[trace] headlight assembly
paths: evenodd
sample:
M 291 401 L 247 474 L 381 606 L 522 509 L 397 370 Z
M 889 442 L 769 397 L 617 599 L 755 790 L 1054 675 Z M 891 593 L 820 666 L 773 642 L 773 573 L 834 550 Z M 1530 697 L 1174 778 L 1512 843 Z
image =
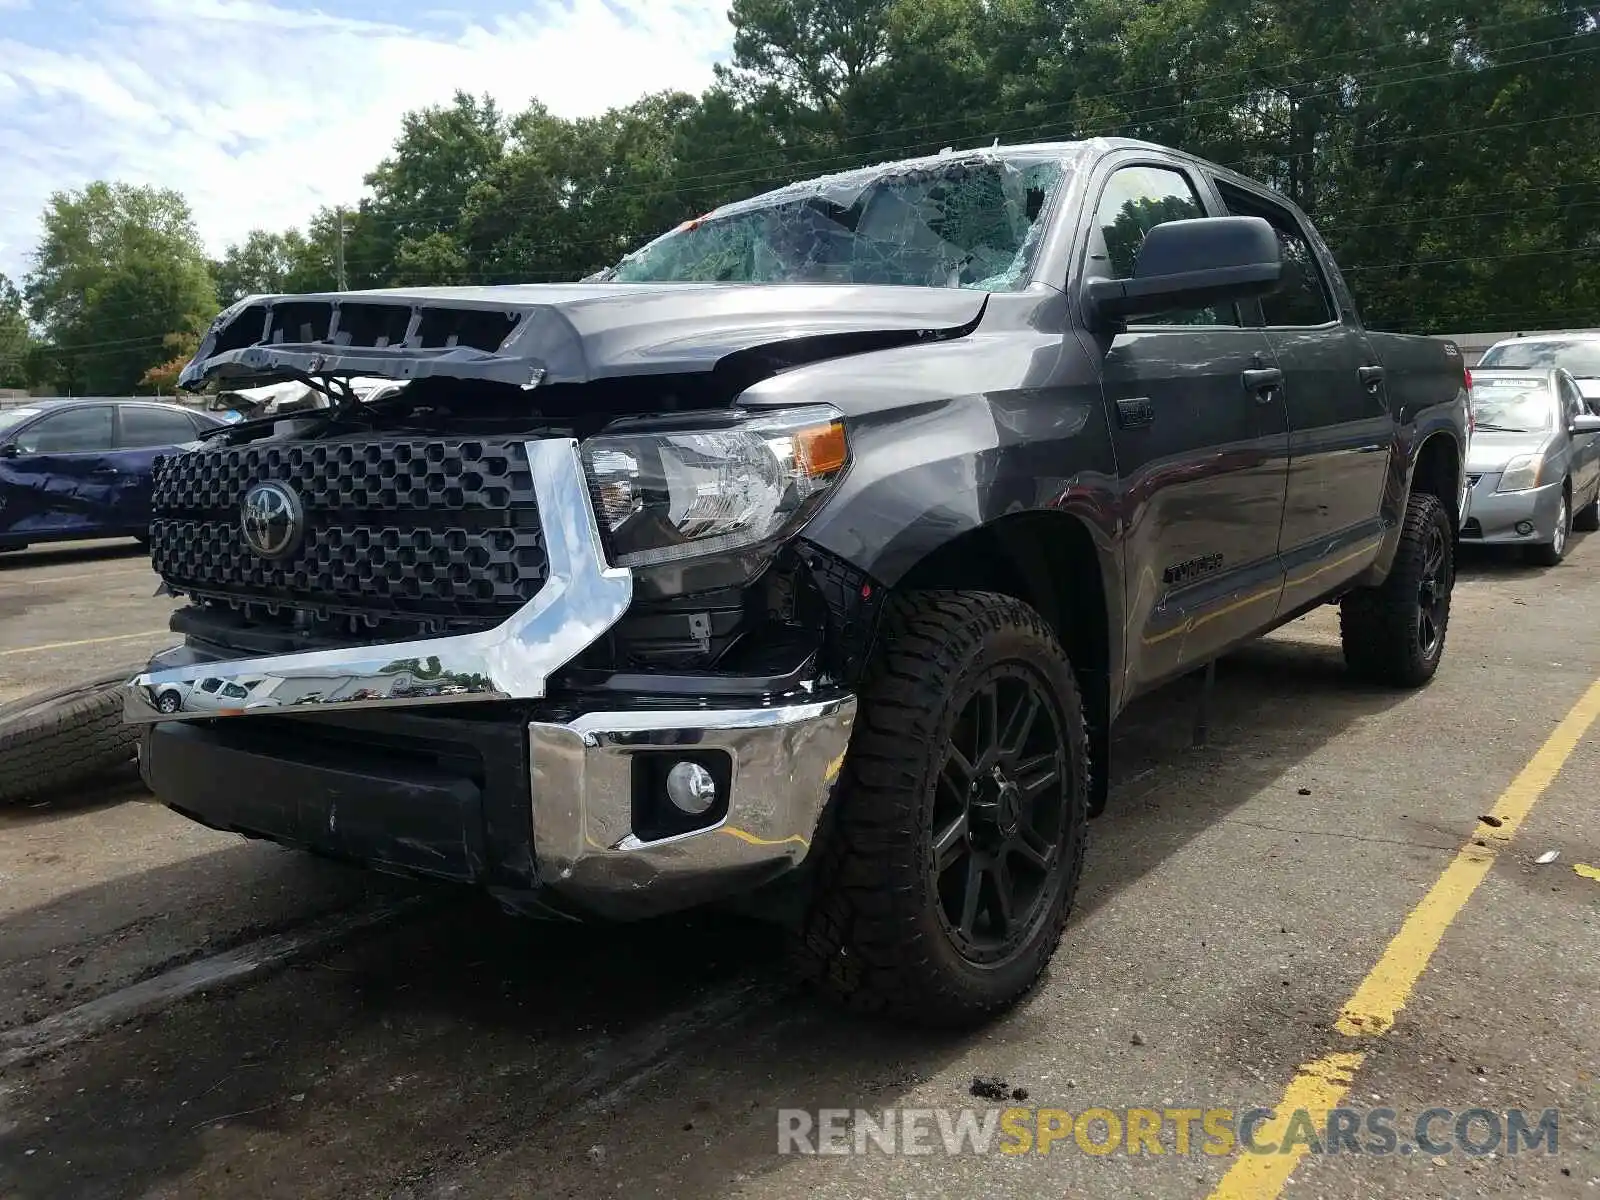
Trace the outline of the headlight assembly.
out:
M 641 567 L 738 550 L 775 540 L 804 522 L 842 473 L 849 462 L 849 445 L 840 412 L 829 406 L 813 406 L 756 415 L 729 427 L 703 430 L 602 434 L 584 441 L 585 465 L 598 494 L 599 518 L 609 528 L 617 565 Z
M 1517 456 L 1510 461 L 1503 471 L 1496 488 L 1496 492 L 1509 492 L 1533 489 L 1539 485 L 1539 477 L 1543 459 L 1542 455 L 1534 454 Z

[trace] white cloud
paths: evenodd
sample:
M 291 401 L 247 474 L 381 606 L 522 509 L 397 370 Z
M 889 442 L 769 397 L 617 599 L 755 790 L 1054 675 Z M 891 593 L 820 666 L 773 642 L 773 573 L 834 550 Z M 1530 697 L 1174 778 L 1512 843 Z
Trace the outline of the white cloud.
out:
M 424 28 L 338 17 L 257 0 L 110 0 L 84 30 L 57 27 L 50 36 L 0 38 L 0 274 L 21 275 L 38 234 L 38 215 L 53 191 L 107 178 L 178 188 L 190 199 L 201 233 L 213 254 L 255 227 L 279 228 L 302 223 L 319 205 L 353 201 L 361 192 L 361 177 L 390 149 L 404 111 L 447 101 L 456 89 L 491 94 L 511 113 L 536 98 L 560 116 L 589 115 L 663 88 L 703 89 L 731 39 L 724 0 L 570 0 L 537 11 L 490 19 L 437 10 L 423 14 Z M 2 9 L 27 0 L 0 0 Z

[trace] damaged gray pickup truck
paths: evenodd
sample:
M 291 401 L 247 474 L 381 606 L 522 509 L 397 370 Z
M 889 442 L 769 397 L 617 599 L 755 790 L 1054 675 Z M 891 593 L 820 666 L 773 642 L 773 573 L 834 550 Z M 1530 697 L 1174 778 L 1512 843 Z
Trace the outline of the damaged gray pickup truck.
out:
M 145 781 L 162 801 L 199 822 L 371 865 L 483 886 L 514 911 L 563 918 L 633 919 L 723 901 L 786 924 L 802 971 L 861 1008 L 937 1024 L 983 1020 L 1027 992 L 1053 955 L 1080 877 L 1087 821 L 1104 806 L 1110 726 L 1131 700 L 1322 604 L 1339 604 L 1347 664 L 1364 678 L 1403 688 L 1427 683 L 1444 651 L 1464 482 L 1468 381 L 1458 349 L 1443 340 L 1364 332 L 1339 269 L 1303 213 L 1240 175 L 1155 145 L 1099 140 L 942 154 L 798 184 L 692 219 L 582 283 L 251 297 L 220 315 L 182 376 L 187 388 L 309 380 L 335 401 L 326 410 L 228 427 L 157 466 L 150 547 L 183 640 L 126 685 Z M 376 377 L 406 385 L 365 403 L 344 382 Z

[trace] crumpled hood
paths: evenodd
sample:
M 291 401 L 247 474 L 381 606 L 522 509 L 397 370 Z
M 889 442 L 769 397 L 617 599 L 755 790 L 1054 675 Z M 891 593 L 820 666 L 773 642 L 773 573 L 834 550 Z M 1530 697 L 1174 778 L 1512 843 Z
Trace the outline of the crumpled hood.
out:
M 1531 433 L 1504 433 L 1484 431 L 1481 427 L 1473 433 L 1466 470 L 1473 474 L 1483 474 L 1501 471 L 1514 457 L 1541 452 L 1554 434 L 1550 431 Z
M 330 372 L 406 380 L 438 375 L 530 386 L 652 373 L 709 371 L 731 354 L 782 345 L 814 348 L 801 361 L 854 351 L 864 337 L 884 346 L 969 332 L 984 311 L 987 293 L 957 289 L 796 284 L 754 285 L 589 283 L 417 289 L 252 297 L 221 313 L 179 380 L 184 388 L 197 388 L 210 379 L 264 380 Z

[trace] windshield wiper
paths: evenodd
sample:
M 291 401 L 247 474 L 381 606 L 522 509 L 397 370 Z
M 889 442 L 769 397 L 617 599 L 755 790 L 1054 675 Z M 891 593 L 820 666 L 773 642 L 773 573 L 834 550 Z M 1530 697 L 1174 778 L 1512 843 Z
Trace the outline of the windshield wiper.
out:
M 1500 426 L 1482 422 L 1475 422 L 1475 428 L 1477 431 L 1500 432 L 1513 432 L 1518 433 L 1533 432 L 1529 430 Z

